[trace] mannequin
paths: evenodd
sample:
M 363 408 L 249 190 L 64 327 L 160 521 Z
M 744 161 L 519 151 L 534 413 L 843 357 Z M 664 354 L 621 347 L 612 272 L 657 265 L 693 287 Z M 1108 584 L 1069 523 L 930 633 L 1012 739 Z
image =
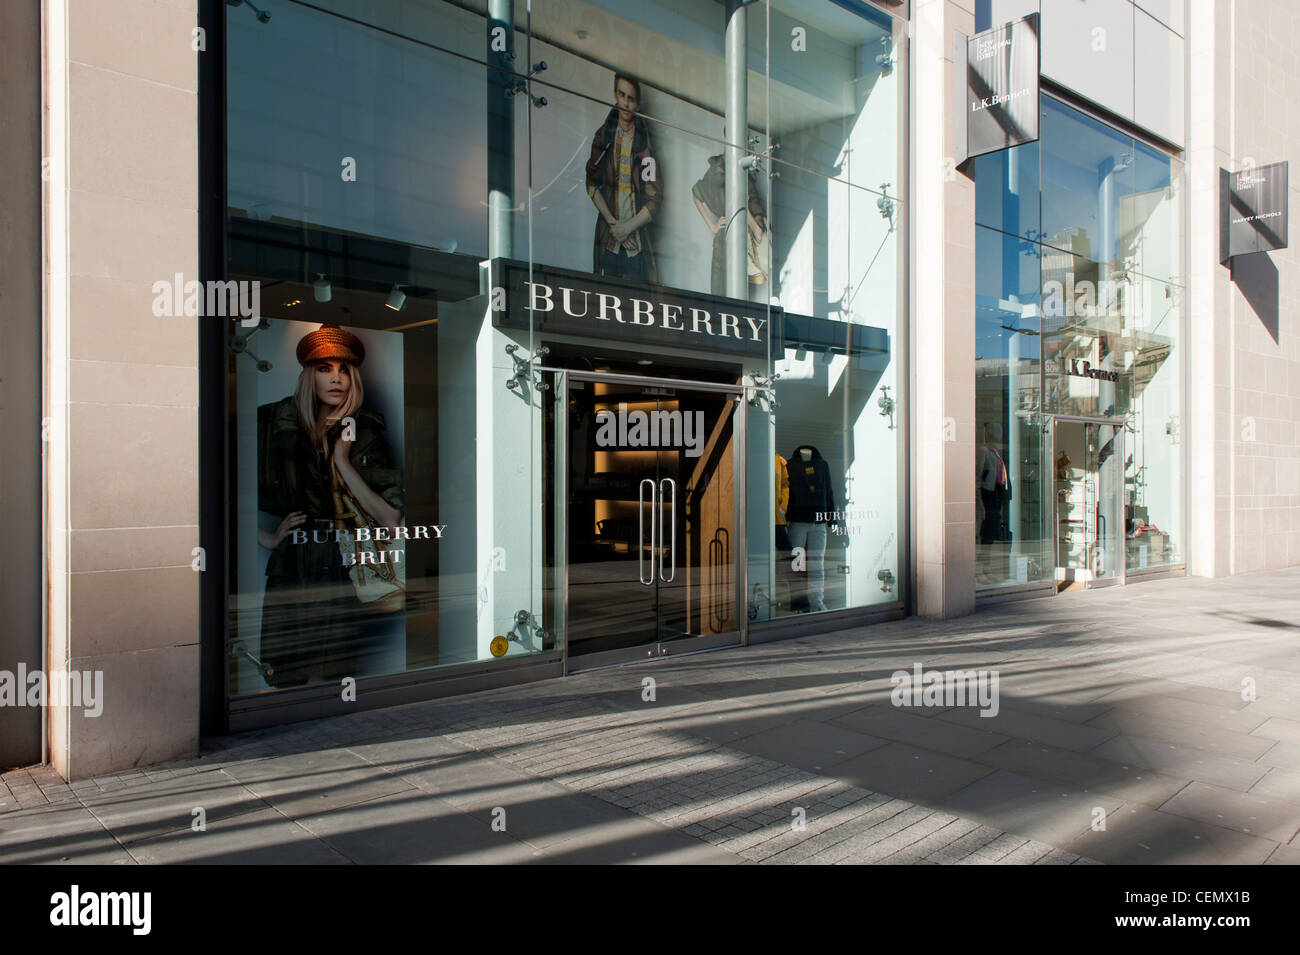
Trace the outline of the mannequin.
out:
M 791 547 L 801 549 L 805 577 L 804 595 L 809 612 L 819 612 L 827 609 L 824 602 L 824 560 L 828 529 L 833 520 L 835 505 L 829 465 L 813 445 L 801 445 L 792 452 L 788 460 L 790 495 L 786 514 Z

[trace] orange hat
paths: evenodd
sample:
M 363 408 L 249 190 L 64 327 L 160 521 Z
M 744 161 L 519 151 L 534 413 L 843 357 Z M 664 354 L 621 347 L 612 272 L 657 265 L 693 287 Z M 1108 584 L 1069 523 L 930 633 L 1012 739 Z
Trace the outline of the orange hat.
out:
M 332 359 L 344 361 L 359 365 L 365 360 L 365 349 L 360 338 L 334 324 L 323 324 L 320 328 L 304 336 L 299 342 L 296 349 L 297 359 L 301 365 L 306 366 L 314 362 Z

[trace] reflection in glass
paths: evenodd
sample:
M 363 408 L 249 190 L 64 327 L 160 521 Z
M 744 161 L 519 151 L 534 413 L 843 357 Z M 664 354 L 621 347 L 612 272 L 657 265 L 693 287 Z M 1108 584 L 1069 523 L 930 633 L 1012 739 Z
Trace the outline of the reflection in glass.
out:
M 1124 563 L 1129 573 L 1181 562 L 1183 462 L 1179 438 L 1182 401 L 1181 316 L 1182 164 L 1046 95 L 1042 98 L 1041 142 L 977 160 L 977 442 L 977 581 L 982 588 L 1049 579 L 1052 563 L 1087 580 L 1105 579 L 1092 564 L 1102 548 L 1105 565 L 1115 574 Z M 1110 419 L 1108 439 L 1090 448 L 1083 422 L 1051 421 L 1055 415 Z M 1094 520 L 1088 542 L 1063 545 L 1062 531 L 1083 528 L 1083 510 L 1097 519 L 1104 489 L 1109 518 Z M 1029 467 L 1038 475 L 1056 472 L 1056 495 L 1044 479 L 1021 495 L 1017 473 Z M 1036 334 L 1030 373 L 1023 341 Z M 1017 365 L 1027 371 L 1017 389 L 1009 382 Z M 1035 232 L 1031 217 L 1041 204 L 1041 232 Z M 1055 440 L 1058 459 L 1043 466 Z M 1004 465 L 1007 474 L 1006 495 L 998 492 Z M 1016 543 L 1018 534 L 1038 558 Z
M 557 397 L 539 359 L 590 370 L 616 357 L 625 373 L 743 384 L 745 402 L 643 391 L 656 410 L 702 412 L 710 439 L 699 457 L 661 453 L 655 485 L 678 533 L 681 561 L 658 587 L 657 639 L 736 632 L 739 621 L 902 601 L 900 462 L 906 412 L 899 404 L 904 196 L 900 126 L 907 97 L 905 23 L 863 6 L 777 2 L 744 5 L 748 42 L 727 58 L 725 4 L 678 0 L 616 5 L 560 0 L 516 5 L 506 49 L 493 49 L 484 4 L 441 2 L 378 5 L 342 0 L 323 10 L 289 4 L 267 30 L 248 17 L 229 18 L 228 123 L 229 275 L 262 282 L 267 326 L 254 333 L 231 327 L 232 696 L 556 650 L 595 620 L 610 624 L 600 639 L 640 633 L 627 606 L 613 613 L 595 586 L 565 621 L 575 572 L 622 562 L 635 507 L 617 483 L 644 463 L 633 448 L 591 449 L 563 424 L 618 407 L 615 394 Z M 364 343 L 366 358 L 325 370 L 363 395 L 350 467 L 331 468 L 340 439 L 318 440 L 290 400 L 303 373 L 292 349 L 326 323 Z M 549 300 L 566 310 L 615 291 L 626 312 L 592 307 L 589 330 L 539 322 L 530 294 L 514 288 L 498 306 L 492 267 L 533 278 L 546 269 L 590 284 Z M 753 320 L 755 350 L 727 352 L 674 326 L 688 313 L 692 322 Z M 750 606 L 737 603 L 739 540 L 749 541 Z M 727 131 L 728 92 L 745 94 L 737 133 Z M 571 502 L 559 490 L 579 485 L 578 460 L 593 481 Z M 730 501 L 743 467 L 749 496 Z M 662 494 L 662 479 L 677 482 L 683 497 Z M 361 600 L 362 586 L 384 591 L 379 600 Z M 726 518 L 738 507 L 747 517 L 743 529 Z
M 1044 417 L 1041 406 L 1043 331 L 1047 324 L 1040 314 L 1039 280 L 1041 259 L 1037 245 L 977 226 L 976 362 L 976 417 L 977 583 L 982 586 L 1030 583 L 1049 578 L 1052 569 L 1051 538 L 1045 529 L 1046 494 Z

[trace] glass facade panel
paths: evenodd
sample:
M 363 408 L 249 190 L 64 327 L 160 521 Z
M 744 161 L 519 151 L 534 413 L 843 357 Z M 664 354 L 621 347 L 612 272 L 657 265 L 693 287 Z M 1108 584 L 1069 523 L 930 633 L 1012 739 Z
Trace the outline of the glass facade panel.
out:
M 1046 510 L 1050 493 L 1045 459 L 1051 442 L 1045 431 L 1041 405 L 1043 326 L 1039 305 L 1041 246 L 977 226 L 976 379 L 977 583 L 983 586 L 1033 583 L 1051 578 L 1053 562 Z
M 1043 96 L 1040 142 L 977 160 L 977 439 L 984 442 L 977 454 L 977 584 L 984 588 L 1052 580 L 1064 586 L 1118 579 L 1120 552 L 1128 573 L 1182 562 L 1184 471 L 1180 432 L 1182 409 L 1182 163 L 1048 96 Z M 1032 215 L 1040 207 L 1042 226 L 1036 233 Z M 1016 388 L 1010 384 L 1016 367 L 1021 369 Z
M 228 13 L 227 275 L 261 285 L 261 322 L 230 323 L 231 540 L 230 697 L 243 698 L 299 686 L 337 693 L 337 681 L 565 652 L 571 636 L 589 651 L 695 639 L 737 639 L 743 625 L 791 613 L 901 601 L 902 306 L 905 205 L 900 161 L 907 95 L 905 30 L 873 6 L 769 1 L 740 6 L 730 46 L 727 5 L 690 0 L 368 3 L 342 0 L 325 9 L 288 4 L 269 24 Z M 619 601 L 600 574 L 635 596 Z
M 1040 226 L 1040 188 L 1039 183 L 1040 141 L 977 157 L 972 163 L 976 185 L 976 224 L 1018 236 L 1031 241 L 1043 241 Z
M 751 413 L 749 481 L 753 503 L 755 487 L 771 488 L 750 511 L 750 616 L 757 620 L 896 602 L 902 600 L 902 489 L 903 410 L 900 406 L 901 273 L 907 215 L 901 197 L 899 131 L 905 114 L 907 51 L 903 24 L 856 4 L 852 11 L 825 4 L 811 17 L 807 5 L 778 0 L 768 5 L 767 125 L 773 147 L 771 206 L 773 270 L 772 306 L 780 309 L 781 340 L 772 342 L 772 391 Z
M 1185 541 L 1183 453 L 1183 356 L 1181 346 L 1183 288 L 1163 281 L 1142 277 L 1139 289 L 1141 307 L 1134 325 L 1134 399 L 1126 474 L 1126 531 L 1130 571 L 1183 563 Z
M 1040 117 L 1042 241 L 1070 255 L 1098 263 L 1107 271 L 1121 266 L 1123 259 L 1122 250 L 1121 207 L 1135 191 L 1135 147 L 1133 139 L 1047 96 L 1043 96 Z

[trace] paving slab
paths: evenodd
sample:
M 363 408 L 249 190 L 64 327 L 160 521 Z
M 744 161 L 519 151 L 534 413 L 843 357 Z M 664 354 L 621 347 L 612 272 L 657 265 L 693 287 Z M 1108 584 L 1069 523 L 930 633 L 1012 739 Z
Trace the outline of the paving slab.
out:
M 1167 864 L 1236 864 L 1245 865 L 1262 864 L 1273 852 L 1278 844 L 1266 839 L 1141 806 L 1130 804 L 1108 815 L 1104 831 L 1089 831 L 1061 843 L 1058 847 L 1109 864 L 1134 865 Z
M 1158 739 L 1132 734 L 1125 734 L 1108 740 L 1091 751 L 1091 755 L 1125 765 L 1141 766 L 1172 776 L 1188 778 L 1246 792 L 1271 768 L 1259 763 L 1224 756 Z
M 1282 800 L 1265 797 L 1254 793 L 1243 793 L 1194 781 L 1160 807 L 1161 811 L 1271 839 L 1286 844 L 1300 831 L 1300 807 Z
M 358 864 L 517 863 L 531 860 L 536 851 L 507 832 L 494 831 L 489 824 L 462 812 L 440 798 L 426 792 L 412 791 L 377 798 L 372 801 L 298 819 L 297 823 L 343 857 Z
M 991 766 L 1028 776 L 1070 785 L 1084 792 L 1094 791 L 1124 800 L 1141 802 L 1155 809 L 1189 783 L 1188 779 L 1166 775 L 1153 770 L 1120 764 L 1088 754 L 1074 752 L 1023 740 L 1012 740 L 996 748 L 981 754 L 977 761 Z
M 80 792 L 79 799 L 113 835 L 123 845 L 166 833 L 192 829 L 197 820 L 210 825 L 243 813 L 271 808 L 268 804 L 225 772 L 219 770 L 163 780 L 150 785 L 103 792 L 97 790 Z M 197 808 L 202 810 L 201 816 L 194 813 Z
M 130 854 L 142 864 L 165 864 L 312 865 L 347 864 L 349 860 L 309 832 L 274 809 L 264 809 L 238 815 L 208 826 L 205 832 L 186 831 L 153 837 L 131 844 Z
M 1008 738 L 984 728 L 957 725 L 947 721 L 930 719 L 888 704 L 874 704 L 854 711 L 833 721 L 833 725 L 892 741 L 905 743 L 954 756 L 974 759 L 980 754 L 1005 742 Z M 910 707 L 905 710 L 925 709 Z
M 90 810 L 78 805 L 30 809 L 0 816 L 0 861 L 6 864 L 93 864 L 130 865 L 136 862 Z
M 1250 794 L 1284 801 L 1295 806 L 1300 806 L 1300 774 L 1274 768 L 1270 768 L 1249 790 Z
M 1121 800 L 1096 792 L 1086 792 L 1070 786 L 1003 770 L 998 770 L 939 800 L 939 804 L 949 812 L 1010 832 L 1058 845 L 1088 829 L 1098 812 L 1109 813 L 1123 805 Z
M 413 788 L 410 783 L 371 764 L 346 749 L 324 749 L 233 764 L 223 767 L 226 773 L 285 816 L 316 814 L 336 807 L 354 804 Z
M 1279 845 L 1264 863 L 1267 865 L 1300 865 L 1300 846 L 1295 846 Z
M 1110 694 L 1103 699 L 1108 708 L 1123 714 L 1131 713 L 1136 717 L 1146 716 L 1173 722 L 1183 722 L 1234 733 L 1252 733 L 1269 719 L 1259 712 L 1243 709 L 1245 701 L 1237 700 L 1238 706 L 1198 701 L 1154 692 L 1145 692 L 1137 695 L 1121 696 Z M 1231 698 L 1232 694 L 1210 690 L 1209 693 Z
M 1184 700 L 1227 710 L 1242 711 L 1250 705 L 1238 691 L 1228 691 L 1174 680 L 1160 679 L 1149 679 L 1138 685 L 1126 684 L 1097 699 L 1097 703 L 1109 706 L 1116 706 L 1134 703 L 1140 707 L 1143 701 L 1150 698 Z
M 1145 712 L 1117 708 L 1095 719 L 1087 725 L 1113 731 L 1118 734 L 1137 734 L 1228 757 L 1246 760 L 1255 760 L 1275 745 L 1277 741 L 1249 735 L 1249 730 L 1233 731 L 1216 727 L 1207 720 L 1197 720 L 1193 718 L 1167 719 Z
M 1285 770 L 1289 772 L 1300 772 L 1300 744 L 1285 742 L 1276 742 L 1260 755 L 1257 762 L 1265 766 Z
M 773 727 L 733 741 L 729 745 L 733 748 L 778 762 L 811 771 L 820 772 L 868 751 L 885 745 L 888 740 L 835 725 L 824 725 L 807 721 L 800 720 L 781 726 Z
M 346 749 L 366 762 L 390 772 L 458 757 L 464 754 L 464 749 L 442 736 L 416 732 L 398 734 L 390 738 L 371 740 L 351 745 Z
M 960 789 L 994 770 L 974 762 L 899 743 L 891 743 L 835 765 L 828 771 L 829 775 L 865 789 L 915 801 L 930 802 Z
M 949 720 L 970 727 L 996 732 L 1010 738 L 1018 738 L 1083 752 L 1091 749 L 1117 734 L 1115 730 L 1079 724 L 1074 722 L 1017 710 L 1012 699 L 1002 696 L 1001 705 L 995 716 L 982 716 L 979 710 L 959 707 L 940 715 L 940 719 Z

